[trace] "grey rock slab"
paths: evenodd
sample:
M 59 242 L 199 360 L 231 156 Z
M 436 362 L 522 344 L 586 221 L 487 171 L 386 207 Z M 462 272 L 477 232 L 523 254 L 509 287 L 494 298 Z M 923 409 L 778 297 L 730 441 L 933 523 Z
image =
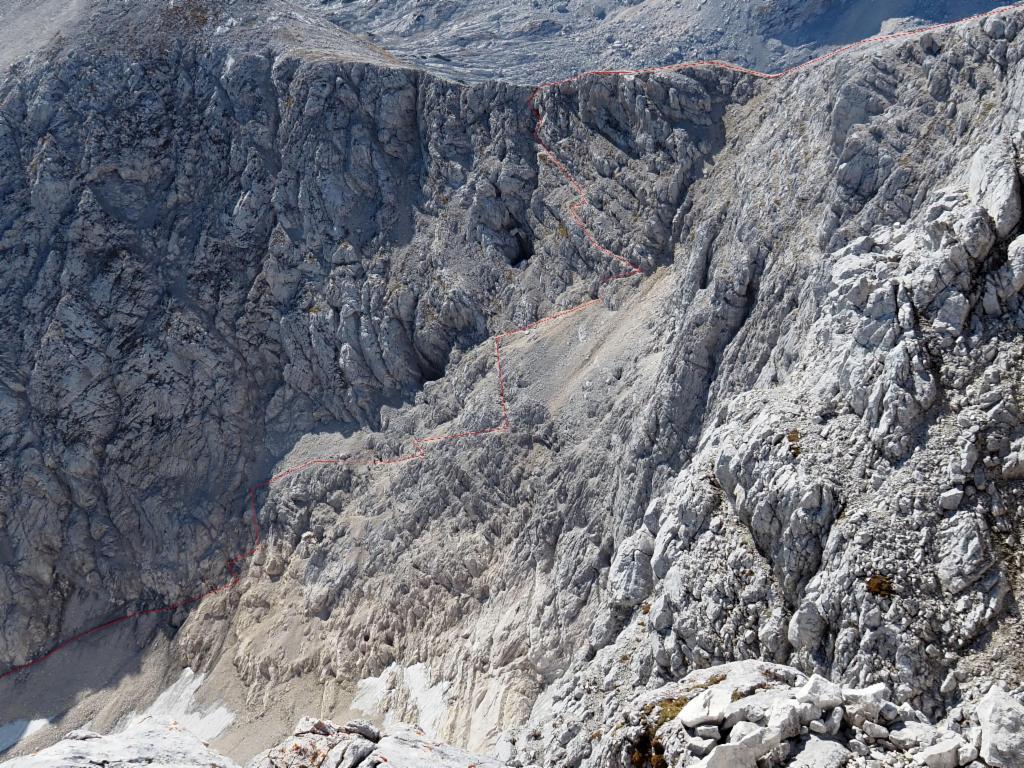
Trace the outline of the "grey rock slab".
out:
M 683 707 L 678 716 L 679 720 L 688 727 L 695 728 L 702 725 L 719 725 L 725 718 L 726 710 L 733 701 L 731 690 L 723 686 L 715 686 L 700 693 Z
M 852 757 L 853 753 L 841 744 L 835 741 L 811 737 L 794 751 L 790 762 L 786 764 L 790 768 L 844 768 Z
M 915 754 L 915 758 L 930 768 L 956 768 L 960 765 L 959 760 L 959 749 L 962 743 L 958 738 L 941 740 L 933 745 L 924 748 L 919 752 Z
M 889 688 L 884 683 L 877 683 L 860 689 L 843 689 L 846 717 L 853 724 L 859 726 L 866 720 L 877 721 L 883 708 L 887 702 L 889 694 Z
M 740 743 L 734 744 L 720 744 L 713 749 L 710 754 L 703 758 L 698 764 L 702 768 L 756 768 L 757 762 L 757 756 L 753 747 Z
M 928 724 L 907 720 L 890 729 L 888 740 L 901 749 L 908 751 L 921 746 L 930 746 L 939 738 L 940 732 L 936 727 Z
M 1005 139 L 984 145 L 978 149 L 970 165 L 968 187 L 970 196 L 987 211 L 994 221 L 998 235 L 1003 238 L 1014 229 L 1020 220 L 1021 214 L 1020 181 L 1016 163 L 1016 152 L 1012 143 Z
M 413 728 L 395 729 L 383 737 L 374 751 L 366 760 L 366 766 L 389 765 L 398 768 L 465 768 L 470 765 L 474 765 L 478 768 L 500 768 L 503 764 L 495 759 L 472 754 L 452 746 L 444 744 L 428 738 L 422 733 Z
M 1010 768 L 1024 764 L 1024 705 L 1000 688 L 992 688 L 979 702 L 976 710 L 981 732 L 980 758 L 995 768 Z
M 196 737 L 171 720 L 163 718 L 148 718 L 118 734 L 104 735 L 81 731 L 72 732 L 64 739 L 34 754 L 3 762 L 7 768 L 93 768 L 99 765 L 120 768 L 135 765 L 158 765 L 170 768 L 238 768 L 234 762 L 214 752 Z
M 990 284 L 994 289 L 999 300 L 1005 302 L 1018 295 L 1024 287 L 1024 235 L 1014 239 L 1008 247 L 1006 263 L 992 275 Z
M 947 510 L 953 510 L 957 509 L 963 497 L 963 490 L 958 488 L 952 488 L 941 493 L 939 497 L 939 504 L 942 509 Z
M 353 720 L 340 727 L 342 731 L 358 735 L 374 743 L 379 742 L 382 737 L 381 730 L 368 721 L 362 720 Z
M 807 602 L 800 606 L 794 613 L 790 621 L 788 629 L 788 637 L 790 644 L 797 648 L 813 648 L 818 642 L 822 631 L 825 627 L 825 623 L 817 606 L 812 602 Z
M 815 704 L 823 709 L 830 709 L 842 705 L 844 701 L 843 693 L 841 687 L 818 674 L 812 674 L 804 685 L 796 691 L 796 697 L 798 701 Z

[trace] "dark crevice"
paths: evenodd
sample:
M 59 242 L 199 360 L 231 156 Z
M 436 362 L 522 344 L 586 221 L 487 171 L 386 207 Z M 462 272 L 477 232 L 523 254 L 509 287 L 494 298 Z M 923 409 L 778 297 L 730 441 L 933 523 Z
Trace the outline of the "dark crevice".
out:
M 527 237 L 521 230 L 515 230 L 515 253 L 508 259 L 508 263 L 514 267 L 520 266 L 529 260 L 534 254 L 534 248 L 532 240 Z

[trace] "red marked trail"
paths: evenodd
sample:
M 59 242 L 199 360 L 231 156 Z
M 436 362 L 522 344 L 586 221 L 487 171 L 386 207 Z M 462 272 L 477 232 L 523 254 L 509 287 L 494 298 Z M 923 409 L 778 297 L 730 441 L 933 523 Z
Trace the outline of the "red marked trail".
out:
M 502 363 L 502 341 L 598 304 L 601 299 L 595 298 L 521 327 L 508 330 L 493 337 L 497 383 L 497 396 L 501 411 L 501 423 L 489 429 L 412 439 L 410 452 L 391 459 L 314 459 L 287 469 L 250 488 L 247 497 L 253 531 L 253 546 L 226 562 L 227 579 L 225 583 L 174 603 L 155 608 L 132 611 L 99 624 L 67 638 L 42 655 L 12 667 L 0 674 L 0 680 L 39 664 L 70 645 L 126 621 L 155 614 L 168 613 L 196 604 L 213 595 L 234 588 L 240 580 L 239 564 L 253 555 L 261 544 L 261 533 L 257 513 L 257 493 L 286 478 L 317 466 L 387 466 L 422 460 L 428 447 L 443 442 L 471 439 L 508 432 L 510 428 Z M 577 198 L 568 208 L 569 215 L 589 244 L 596 250 L 621 266 L 623 271 L 603 279 L 601 285 L 642 274 L 638 265 L 602 245 L 580 215 L 580 209 L 591 204 L 581 184 L 540 136 L 545 119 L 536 105 L 537 97 L 545 91 L 587 78 L 602 76 L 633 76 L 702 68 L 727 70 L 766 80 L 780 79 L 820 64 L 850 51 L 946 28 L 965 22 L 983 19 L 1024 5 L 1022 1 L 951 22 L 939 23 L 866 39 L 846 45 L 804 63 L 773 73 L 768 73 L 717 60 L 704 60 L 631 70 L 598 70 L 583 72 L 567 78 L 538 85 L 531 93 L 527 102 L 535 121 L 533 136 L 540 150 L 574 190 Z

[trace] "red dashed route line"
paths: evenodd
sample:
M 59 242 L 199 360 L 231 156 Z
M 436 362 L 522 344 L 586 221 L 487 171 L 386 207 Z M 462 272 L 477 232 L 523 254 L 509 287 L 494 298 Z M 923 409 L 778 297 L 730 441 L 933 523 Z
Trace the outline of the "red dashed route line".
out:
M 1 680 L 42 663 L 70 645 L 124 622 L 151 615 L 174 612 L 182 608 L 194 605 L 211 596 L 234 588 L 240 581 L 239 563 L 252 557 L 263 541 L 257 515 L 257 493 L 289 477 L 318 466 L 391 466 L 425 459 L 425 447 L 439 443 L 510 432 L 505 380 L 502 365 L 502 341 L 586 309 L 600 302 L 600 298 L 595 298 L 526 325 L 503 332 L 493 337 L 501 421 L 497 426 L 486 429 L 429 437 L 413 437 L 412 452 L 389 459 L 313 459 L 287 469 L 249 488 L 246 501 L 250 508 L 254 542 L 251 548 L 229 559 L 226 564 L 229 581 L 196 595 L 161 607 L 131 611 L 71 636 L 38 657 L 11 667 L 0 675 Z M 577 198 L 568 208 L 570 217 L 594 249 L 627 270 L 602 278 L 601 285 L 642 274 L 640 267 L 625 257 L 602 245 L 579 213 L 581 208 L 591 206 L 588 196 L 580 183 L 540 135 L 545 119 L 536 104 L 537 97 L 543 92 L 592 77 L 605 76 L 630 76 L 674 72 L 690 69 L 722 69 L 765 80 L 776 80 L 819 65 L 853 50 L 948 28 L 956 24 L 979 20 L 1005 12 L 1024 4 L 1022 1 L 951 22 L 939 23 L 857 41 L 805 62 L 774 73 L 767 73 L 719 60 L 703 60 L 637 69 L 587 71 L 560 80 L 543 83 L 533 89 L 526 103 L 535 119 L 533 136 L 542 153 L 573 189 Z

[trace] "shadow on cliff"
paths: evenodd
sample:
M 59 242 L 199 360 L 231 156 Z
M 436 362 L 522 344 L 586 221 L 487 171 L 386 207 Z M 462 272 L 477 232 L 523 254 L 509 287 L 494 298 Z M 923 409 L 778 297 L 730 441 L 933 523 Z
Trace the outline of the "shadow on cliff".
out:
M 169 662 L 170 626 L 165 616 L 149 616 L 125 622 L 73 644 L 40 664 L 0 681 L 0 757 L 6 758 L 40 749 L 58 740 L 74 729 L 86 727 L 100 731 L 116 728 L 117 723 L 133 712 L 142 711 L 165 686 L 164 674 Z

